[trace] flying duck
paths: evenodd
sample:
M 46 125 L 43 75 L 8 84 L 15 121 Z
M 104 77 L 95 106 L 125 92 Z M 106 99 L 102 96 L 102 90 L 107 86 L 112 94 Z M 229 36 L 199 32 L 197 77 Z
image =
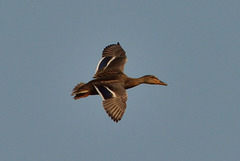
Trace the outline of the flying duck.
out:
M 102 53 L 102 59 L 98 62 L 96 70 L 93 79 L 87 83 L 80 83 L 76 85 L 71 94 L 75 100 L 86 97 L 90 95 L 100 95 L 103 101 L 103 106 L 105 110 L 112 120 L 116 122 L 120 121 L 124 113 L 126 108 L 127 94 L 126 89 L 131 88 L 143 83 L 148 84 L 162 85 L 167 86 L 167 84 L 163 82 L 153 75 L 146 75 L 139 78 L 131 78 L 124 74 L 124 66 L 127 60 L 126 54 L 125 52 L 119 43 L 115 44 L 112 44 L 105 47 Z

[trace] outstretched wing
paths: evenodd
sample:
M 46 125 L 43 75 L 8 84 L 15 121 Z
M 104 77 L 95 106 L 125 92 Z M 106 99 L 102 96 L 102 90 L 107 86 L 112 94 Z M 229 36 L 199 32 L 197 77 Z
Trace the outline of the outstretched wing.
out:
M 110 116 L 113 121 L 118 122 L 122 118 L 126 108 L 127 94 L 124 88 L 124 87 L 123 83 L 117 82 L 118 83 L 102 84 L 94 84 L 94 86 L 101 97 L 102 97 L 103 101 L 103 106 L 108 115 Z
M 105 48 L 102 53 L 102 58 L 98 63 L 95 73 L 94 78 L 101 77 L 106 76 L 104 75 L 110 74 L 123 73 L 124 71 L 124 66 L 127 60 L 126 54 L 125 52 L 119 43 L 115 44 L 112 44 L 106 47 Z

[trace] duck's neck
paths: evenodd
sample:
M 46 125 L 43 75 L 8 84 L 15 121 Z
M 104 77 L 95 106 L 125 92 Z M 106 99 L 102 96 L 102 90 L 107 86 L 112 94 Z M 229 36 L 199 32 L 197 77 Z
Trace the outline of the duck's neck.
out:
M 140 84 L 145 83 L 145 81 L 143 77 L 139 77 L 141 78 L 128 78 L 125 82 L 125 89 L 128 89 L 136 86 Z

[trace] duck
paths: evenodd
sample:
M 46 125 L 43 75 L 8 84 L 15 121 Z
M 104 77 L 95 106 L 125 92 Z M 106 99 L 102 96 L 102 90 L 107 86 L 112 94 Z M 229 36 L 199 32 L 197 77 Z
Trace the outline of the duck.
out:
M 102 57 L 98 63 L 92 80 L 87 83 L 82 83 L 82 82 L 78 84 L 73 88 L 71 96 L 76 100 L 86 97 L 90 95 L 100 95 L 102 99 L 102 105 L 106 112 L 112 120 L 116 123 L 121 120 L 123 116 L 126 109 L 127 95 L 126 90 L 142 84 L 160 85 L 167 86 L 167 84 L 160 80 L 154 75 L 146 75 L 139 78 L 132 78 L 127 76 L 124 72 L 124 67 L 127 60 L 126 54 L 124 50 L 121 46 L 119 42 L 118 43 L 109 45 L 105 47 L 102 53 Z

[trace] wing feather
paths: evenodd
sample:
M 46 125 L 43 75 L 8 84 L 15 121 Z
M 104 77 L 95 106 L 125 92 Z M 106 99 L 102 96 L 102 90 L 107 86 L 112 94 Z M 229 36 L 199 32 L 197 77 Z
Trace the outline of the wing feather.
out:
M 109 45 L 106 47 L 104 49 L 102 53 L 102 57 L 112 56 L 116 56 L 121 57 L 119 56 L 126 57 L 126 53 L 125 52 L 121 46 L 119 42 L 117 44 L 113 44 Z
M 101 84 L 95 84 L 94 86 L 99 94 L 100 94 L 103 100 L 103 106 L 106 112 L 111 118 L 113 121 L 118 122 L 122 118 L 126 108 L 127 94 L 124 88 L 123 83 L 117 82 L 119 83 Z
M 98 63 L 95 73 L 94 78 L 106 76 L 106 75 L 111 74 L 123 73 L 124 71 L 124 66 L 127 60 L 126 54 L 122 47 L 121 47 L 119 43 L 115 44 L 112 44 L 108 46 L 103 50 L 102 54 L 102 58 Z

